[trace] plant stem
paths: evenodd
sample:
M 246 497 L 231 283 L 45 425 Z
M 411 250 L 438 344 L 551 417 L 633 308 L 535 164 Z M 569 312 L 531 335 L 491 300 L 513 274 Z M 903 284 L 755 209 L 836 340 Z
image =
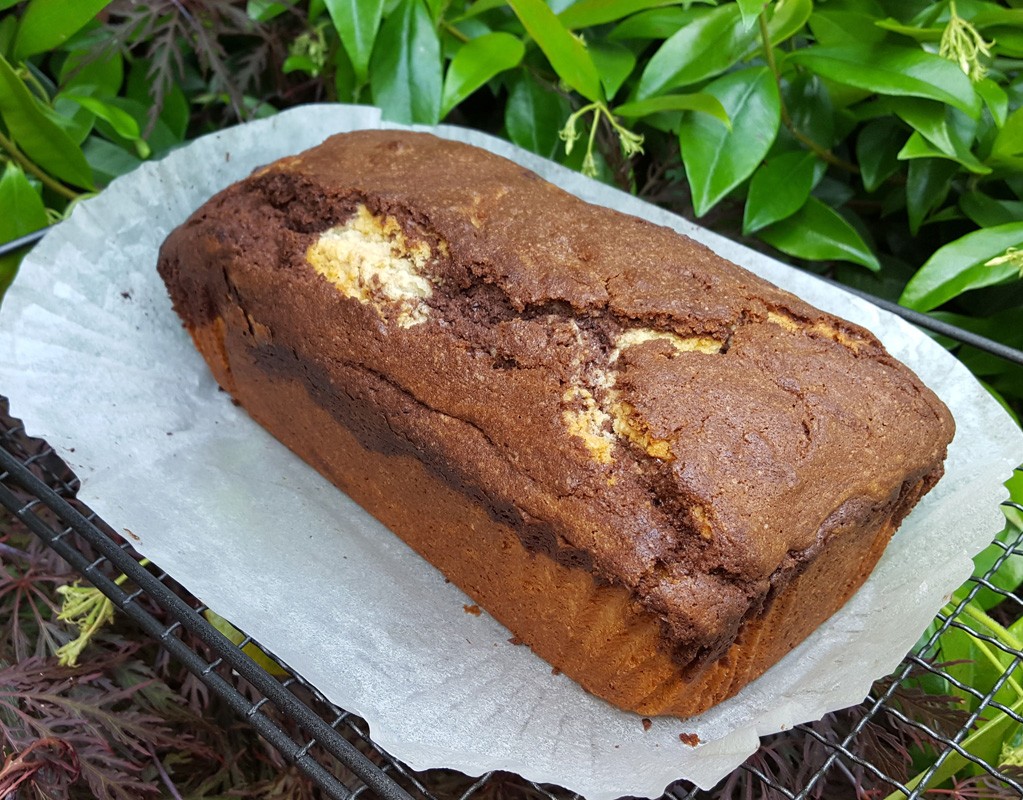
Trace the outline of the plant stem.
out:
M 1023 642 L 1008 630 L 998 623 L 972 602 L 963 607 L 960 613 L 964 614 L 993 633 L 1002 643 L 1015 650 L 1023 650 Z
M 442 28 L 457 39 L 464 43 L 466 43 L 470 41 L 469 37 L 450 23 L 446 21 L 442 21 Z
M 114 583 L 119 586 L 123 584 L 128 578 L 127 574 L 122 574 L 116 578 L 115 577 Z M 143 568 L 147 566 L 152 562 L 147 558 L 143 558 L 138 561 L 138 566 L 143 567 Z
M 853 174 L 859 174 L 860 170 L 857 165 L 851 163 L 837 156 L 829 150 L 823 147 L 796 127 L 787 108 L 782 91 L 781 78 L 771 43 L 765 14 L 761 12 L 758 17 L 758 21 L 765 57 L 767 64 L 773 75 L 778 89 L 781 119 L 785 126 L 795 138 L 825 162 Z
M 76 200 L 80 195 L 66 187 L 48 175 L 18 149 L 14 142 L 0 133 L 0 147 L 7 151 L 14 160 L 24 169 L 34 175 L 46 186 L 69 200 Z
M 998 623 L 972 601 L 961 608 L 959 613 L 968 617 L 980 626 L 987 629 L 991 633 L 1004 645 L 1017 651 L 1023 650 L 1023 643 L 1015 635 Z M 998 670 L 1004 670 L 1005 666 L 987 644 L 983 641 L 974 637 L 974 644 L 993 665 Z M 1023 688 L 1011 674 L 1006 681 L 1015 692 L 1017 697 L 1023 699 Z M 945 611 L 948 616 L 952 616 L 956 611 L 951 603 L 946 606 Z
M 976 748 L 979 742 L 986 742 L 989 737 L 1000 737 L 1005 735 L 1003 729 L 1015 724 L 1015 720 L 996 708 L 990 717 L 959 743 L 966 752 L 972 752 L 971 748 Z M 928 780 L 928 786 L 939 785 L 949 778 L 970 762 L 956 750 L 952 750 L 937 770 L 931 774 Z M 930 772 L 930 768 L 922 771 L 903 785 L 911 791 L 919 786 L 925 775 Z M 883 800 L 904 800 L 908 795 L 897 789 Z M 1011 713 L 1017 716 L 1023 709 L 1023 698 L 1008 707 Z
M 49 96 L 47 91 L 38 78 L 29 68 L 25 67 L 18 70 L 18 75 L 26 85 L 30 85 L 34 88 L 37 99 L 45 103 L 49 103 Z
M 987 644 L 987 643 L 974 637 L 973 644 L 992 665 L 997 671 L 1003 671 L 1007 668 L 998 657 Z M 1023 689 L 1013 676 L 1009 675 L 1005 681 L 1015 693 L 1017 698 L 1023 698 Z

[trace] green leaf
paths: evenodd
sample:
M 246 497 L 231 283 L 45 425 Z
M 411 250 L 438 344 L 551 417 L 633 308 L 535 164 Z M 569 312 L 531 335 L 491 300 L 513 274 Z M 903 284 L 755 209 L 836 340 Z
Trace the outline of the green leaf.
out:
M 765 9 L 771 0 L 737 0 L 737 4 L 740 10 L 743 24 L 747 29 L 752 27 L 756 21 L 758 17 Z
M 350 58 L 342 46 L 335 49 L 334 60 L 334 85 L 336 96 L 340 102 L 350 102 L 357 103 L 362 89 L 358 84 Z
M 313 77 L 318 76 L 323 66 L 307 54 L 290 54 L 284 61 L 281 67 L 281 72 L 286 75 L 296 72 L 303 72 Z
M 983 29 L 994 26 L 1004 25 L 1018 28 L 1023 25 L 1023 8 L 1017 9 L 1008 9 L 1000 8 L 991 4 L 986 4 L 984 8 L 970 18 L 970 22 L 978 29 Z
M 911 0 L 907 2 L 903 2 L 888 0 L 880 0 L 885 3 L 881 11 L 887 11 L 894 8 L 899 11 L 899 18 L 910 24 L 920 27 L 926 27 L 943 26 L 948 19 L 950 10 L 948 6 L 942 3 L 927 2 L 927 0 Z M 977 0 L 966 0 L 966 3 L 971 4 Z
M 636 66 L 636 58 L 632 51 L 619 43 L 602 39 L 594 39 L 588 46 L 591 57 L 599 72 L 605 95 L 609 100 L 613 98 Z
M 83 94 L 71 92 L 64 92 L 60 95 L 65 99 L 75 102 L 98 117 L 108 122 L 118 135 L 126 139 L 137 141 L 141 136 L 139 125 L 133 117 L 118 107 L 109 104 L 98 98 Z
M 246 7 L 246 12 L 250 19 L 259 22 L 267 22 L 275 18 L 285 12 L 291 7 L 289 3 L 287 4 L 273 0 L 248 0 Z
M 674 7 L 665 7 L 642 12 L 627 19 L 612 30 L 608 38 L 612 40 L 640 40 L 667 39 L 676 33 L 683 27 L 705 11 L 701 9 L 685 9 Z
M 1023 557 L 1010 550 L 1011 554 L 992 575 L 986 579 L 995 586 L 1009 593 L 1013 592 L 1023 584 Z M 974 574 L 980 576 L 986 575 L 991 569 L 996 561 L 1006 553 L 1005 545 L 1012 545 L 1012 540 L 1006 542 L 1004 536 L 998 536 L 1003 545 L 992 544 L 974 558 Z M 999 604 L 1006 596 L 983 586 L 972 601 L 986 611 Z
M 507 0 L 530 35 L 540 48 L 562 81 L 591 102 L 600 102 L 604 100 L 600 75 L 589 53 L 583 43 L 573 35 L 542 0 Z
M 959 628 L 948 628 L 940 636 L 937 644 L 936 661 L 946 665 L 942 668 L 953 678 L 961 684 L 973 688 L 979 687 L 978 670 L 983 667 L 983 656 L 976 646 L 974 637 L 966 631 Z M 960 688 L 953 683 L 949 683 L 949 690 L 953 696 L 961 698 L 969 709 L 972 698 L 969 692 Z
M 440 115 L 442 84 L 442 69 L 439 39 L 432 20 L 421 0 L 400 0 L 398 7 L 382 24 L 371 62 L 370 82 L 374 103 L 381 107 L 385 118 L 402 123 L 417 123 L 436 124 Z
M 903 98 L 888 104 L 892 111 L 934 145 L 949 154 L 954 153 L 955 149 L 947 123 L 945 111 L 947 107 L 942 103 L 916 98 Z
M 359 83 L 366 83 L 368 68 L 380 25 L 385 0 L 326 0 L 326 6 L 334 26 L 355 70 Z
M 769 39 L 772 45 L 776 46 L 790 38 L 804 28 L 813 11 L 813 0 L 776 0 L 768 19 L 768 29 Z
M 17 61 L 32 55 L 57 48 L 95 17 L 112 0 L 31 0 L 23 14 L 15 40 L 13 54 Z
M 242 651 L 247 655 L 259 666 L 275 677 L 282 677 L 290 674 L 252 641 L 242 646 Z M 241 645 L 247 637 L 227 620 L 208 608 L 202 614 L 213 627 L 235 645 Z
M 136 151 L 140 156 L 148 157 L 147 148 L 158 157 L 168 152 L 180 142 L 161 117 L 156 120 L 144 143 L 132 138 L 123 136 L 103 118 L 99 116 L 96 120 L 96 128 L 99 133 L 123 147 Z M 135 120 L 139 130 L 144 130 L 151 106 L 127 97 L 106 97 L 102 99 L 106 105 L 119 109 Z
M 957 110 L 940 103 L 919 98 L 907 97 L 891 103 L 892 110 L 931 144 L 934 148 L 922 148 L 912 135 L 899 155 L 899 159 L 942 156 L 952 159 L 976 174 L 989 174 L 991 170 L 983 165 L 970 150 L 977 128 L 976 122 Z
M 683 0 L 579 0 L 557 15 L 563 25 L 570 30 L 595 26 L 617 21 L 648 9 L 679 4 Z
M 992 227 L 1023 219 L 1023 201 L 1013 201 L 996 199 L 978 191 L 966 192 L 960 197 L 959 206 L 965 215 L 980 227 Z
M 815 40 L 820 44 L 828 46 L 860 43 L 877 44 L 886 38 L 887 33 L 876 25 L 876 18 L 867 13 L 845 10 L 828 10 L 826 6 L 825 9 L 815 10 L 809 20 L 809 26 L 814 35 Z
M 952 105 L 975 117 L 980 113 L 980 100 L 969 79 L 956 64 L 944 58 L 917 48 L 892 45 L 878 46 L 848 44 L 839 46 L 814 46 L 788 54 L 786 61 L 806 67 L 829 80 L 884 95 L 923 97 Z
M 184 140 L 190 118 L 190 108 L 188 99 L 179 85 L 175 83 L 170 86 L 164 95 L 162 107 L 157 121 L 164 123 L 175 144 Z M 124 96 L 146 108 L 146 118 L 142 126 L 143 133 L 149 136 L 150 121 L 153 107 L 153 100 L 150 94 L 151 82 L 148 77 L 150 62 L 145 59 L 136 59 L 130 68 Z
M 1023 107 L 1017 109 L 1009 115 L 994 141 L 989 159 L 991 163 L 1017 170 L 1023 170 Z
M 0 114 L 10 134 L 23 152 L 39 166 L 56 177 L 73 185 L 89 189 L 93 188 L 92 174 L 79 146 L 47 115 L 39 102 L 30 93 L 8 62 L 0 55 Z
M 525 48 L 520 39 L 508 33 L 489 33 L 469 41 L 458 50 L 449 67 L 444 83 L 441 108 L 441 117 L 445 117 L 456 106 L 497 74 L 517 66 L 525 53 Z
M 847 261 L 862 265 L 873 271 L 880 271 L 880 265 L 876 257 L 853 226 L 832 208 L 811 196 L 803 207 L 793 215 L 762 230 L 757 236 L 779 250 L 795 257 L 811 260 L 834 260 Z
M 1023 30 L 1019 27 L 994 27 L 986 29 L 985 35 L 995 42 L 994 53 L 998 56 L 1006 56 L 1016 58 L 1023 58 Z
M 616 115 L 628 118 L 642 117 L 658 113 L 677 111 L 696 111 L 710 115 L 719 120 L 727 128 L 732 128 L 728 114 L 718 98 L 711 94 L 699 92 L 698 93 L 662 95 L 620 105 L 613 109 Z
M 989 110 L 996 125 L 1001 128 L 1005 123 L 1008 111 L 1008 97 L 1004 89 L 992 79 L 988 77 L 974 84 L 975 88 Z
M 949 191 L 951 178 L 959 170 L 954 162 L 940 158 L 921 158 L 910 161 L 907 177 L 906 192 L 906 202 L 911 234 L 915 236 L 927 215 L 943 203 Z M 921 137 L 915 133 L 910 138 L 917 137 L 917 141 L 926 146 Z
M 48 226 L 48 220 L 45 207 L 39 193 L 33 188 L 20 168 L 12 162 L 8 162 L 0 179 L 0 243 L 6 242 Z M 0 258 L 0 298 L 13 278 L 23 254 L 10 254 Z
M 446 60 L 451 60 L 460 48 L 469 40 L 494 32 L 493 28 L 485 22 L 477 18 L 467 18 L 459 22 L 457 26 L 446 27 L 441 31 L 442 47 L 442 54 Z M 515 38 L 522 42 L 521 34 L 514 33 Z M 461 33 L 461 38 L 456 34 Z
M 1018 269 L 1012 265 L 985 266 L 986 262 L 1003 254 L 1010 247 L 1023 247 L 1023 222 L 1014 222 L 972 232 L 938 249 L 909 281 L 900 299 L 901 304 L 920 311 L 928 311 L 971 289 L 997 284 L 1018 276 Z
M 680 146 L 697 216 L 702 216 L 729 192 L 752 174 L 774 142 L 780 122 L 780 98 L 773 74 L 765 67 L 756 67 L 730 73 L 712 82 L 703 90 L 719 99 L 733 124 L 730 130 L 703 114 L 688 114 L 679 127 Z
M 990 174 L 992 169 L 984 165 L 970 153 L 966 151 L 958 155 L 949 153 L 927 141 L 919 132 L 913 132 L 897 156 L 900 160 L 923 159 L 932 159 L 937 158 L 950 160 L 961 165 L 971 172 L 983 175 Z
M 857 161 L 861 171 L 861 176 L 866 192 L 873 192 L 889 177 L 898 170 L 899 164 L 897 156 L 902 146 L 905 133 L 897 121 L 887 116 L 871 121 L 864 126 L 857 139 L 856 146 Z
M 97 179 L 102 183 L 108 183 L 115 178 L 132 171 L 144 162 L 140 159 L 119 146 L 96 136 L 90 136 L 83 145 L 83 152 Z
M 58 95 L 54 100 L 52 109 L 41 105 L 41 110 L 47 117 L 70 137 L 75 144 L 80 145 L 93 129 L 96 121 L 95 116 L 85 108 Z
M 47 226 L 48 220 L 44 204 L 38 191 L 32 186 L 19 166 L 12 162 L 7 162 L 3 174 L 0 178 L 0 243 L 7 242 Z
M 424 0 L 426 6 L 435 25 L 439 25 L 441 17 L 450 0 Z M 386 1 L 385 3 L 385 13 L 386 11 Z
M 950 751 L 938 768 L 932 772 L 929 768 L 905 783 L 905 787 L 911 790 L 917 787 L 925 774 L 930 776 L 927 782 L 928 786 L 939 786 L 950 778 L 970 762 L 966 756 L 960 754 L 960 750 L 971 755 L 985 750 L 996 751 L 1003 741 L 1018 724 L 1012 717 L 992 707 L 980 719 L 985 721 L 962 741 L 959 749 Z M 1023 710 L 1023 697 L 1007 706 L 1012 713 L 1018 716 Z M 904 800 L 907 794 L 897 790 L 885 798 L 885 800 Z
M 453 24 L 476 17 L 499 8 L 507 8 L 506 0 L 475 0 L 475 2 L 471 2 L 464 12 L 449 19 Z
M 559 131 L 569 111 L 568 101 L 561 95 L 544 88 L 527 72 L 523 71 L 511 88 L 505 111 L 505 125 L 509 138 L 517 145 L 547 158 L 553 158 L 561 146 Z
M 743 27 L 738 5 L 728 4 L 703 13 L 672 36 L 653 54 L 642 74 L 637 91 L 637 99 L 644 99 L 677 87 L 689 85 L 721 73 L 734 64 L 748 48 L 756 36 L 756 31 Z
M 783 83 L 783 104 L 788 108 L 793 128 L 811 139 L 826 150 L 837 144 L 835 134 L 836 116 L 830 90 L 825 81 L 809 72 L 803 72 L 794 75 Z M 787 127 L 782 133 L 787 136 L 788 132 Z
M 744 236 L 788 217 L 795 213 L 804 205 L 819 175 L 818 164 L 823 165 L 812 152 L 795 150 L 769 159 L 757 169 L 753 176 L 744 210 L 743 229 Z
M 13 14 L 9 14 L 0 16 L 0 54 L 9 53 L 13 46 L 13 39 L 16 34 L 17 24 L 17 17 Z
M 75 86 L 94 86 L 104 94 L 116 95 L 120 89 L 124 77 L 123 58 L 120 51 L 112 50 L 99 57 L 87 50 L 76 50 L 70 54 L 61 67 L 59 75 L 59 86 L 65 90 Z
M 923 27 L 903 23 L 891 17 L 879 20 L 875 23 L 879 28 L 923 42 L 936 42 L 940 41 L 944 28 L 935 26 Z

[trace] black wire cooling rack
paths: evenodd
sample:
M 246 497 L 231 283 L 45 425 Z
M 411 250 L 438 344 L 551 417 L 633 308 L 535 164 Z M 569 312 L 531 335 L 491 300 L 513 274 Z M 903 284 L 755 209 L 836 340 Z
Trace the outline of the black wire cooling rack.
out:
M 540 785 L 505 772 L 466 777 L 448 770 L 414 771 L 373 743 L 363 720 L 331 703 L 297 673 L 278 679 L 243 652 L 251 637 L 234 644 L 204 618 L 205 606 L 191 596 L 76 499 L 77 479 L 45 442 L 28 437 L 19 422 L 8 415 L 6 400 L 0 397 L 0 504 L 109 598 L 117 609 L 157 642 L 323 791 L 324 796 L 341 800 L 362 796 L 387 800 L 462 800 L 503 797 L 581 800 L 579 796 L 555 786 Z M 925 638 L 891 675 L 877 682 L 863 704 L 764 739 L 760 750 L 711 791 L 700 790 L 682 781 L 667 788 L 664 800 L 850 798 L 1023 797 L 1023 769 L 982 760 L 963 745 L 979 727 L 996 719 L 1023 727 L 1023 695 L 1005 703 L 1006 687 L 1019 689 L 1023 652 L 979 630 L 967 617 L 968 603 L 983 589 L 1000 595 L 997 611 L 1003 621 L 1023 618 L 1023 599 L 993 584 L 992 577 L 1009 557 L 1023 557 L 1023 532 L 995 540 L 999 555 L 984 574 L 973 579 L 968 592 L 936 618 Z M 935 647 L 943 633 L 954 627 L 997 651 L 1001 673 L 985 692 L 958 679 L 952 666 L 938 662 Z M 1023 365 L 1023 353 L 872 297 L 874 302 L 944 336 Z M 921 687 L 926 680 L 938 680 L 972 701 L 973 712 L 945 713 L 927 704 Z M 892 750 L 912 746 L 924 757 L 917 766 L 886 757 Z M 41 238 L 41 232 L 0 247 L 0 256 L 30 245 Z M 962 784 L 937 788 L 955 765 Z M 231 673 L 247 680 L 250 689 L 242 693 Z

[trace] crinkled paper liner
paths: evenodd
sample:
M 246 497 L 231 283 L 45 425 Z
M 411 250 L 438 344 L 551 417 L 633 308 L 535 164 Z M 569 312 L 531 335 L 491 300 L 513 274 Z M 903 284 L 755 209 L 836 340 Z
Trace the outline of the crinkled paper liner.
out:
M 1003 482 L 1023 459 L 1023 437 L 1008 417 L 956 359 L 905 322 L 814 278 L 490 136 L 448 126 L 431 130 L 506 155 L 580 196 L 677 229 L 810 302 L 870 328 L 952 408 L 958 427 L 944 478 L 907 519 L 866 585 L 843 609 L 785 659 L 734 698 L 692 720 L 657 718 L 646 732 L 639 718 L 594 699 L 527 650 L 508 643 L 509 632 L 488 617 L 465 614 L 466 597 L 402 543 L 257 426 L 219 391 L 174 314 L 155 268 L 158 247 L 168 232 L 214 192 L 274 159 L 313 146 L 333 132 L 388 126 L 373 108 L 322 105 L 300 108 L 203 138 L 116 181 L 101 195 L 82 204 L 27 257 L 0 313 L 0 389 L 31 434 L 45 437 L 83 480 L 79 497 L 116 528 L 139 536 L 136 547 L 207 604 L 263 643 L 339 705 L 365 717 L 375 741 L 414 768 L 451 767 L 473 775 L 497 768 L 566 787 L 595 800 L 625 795 L 657 796 L 669 782 L 683 777 L 709 788 L 755 751 L 759 737 L 862 701 L 873 680 L 891 671 L 952 592 L 971 573 L 971 559 L 1002 526 Z M 681 732 L 698 734 L 698 748 L 680 743 Z

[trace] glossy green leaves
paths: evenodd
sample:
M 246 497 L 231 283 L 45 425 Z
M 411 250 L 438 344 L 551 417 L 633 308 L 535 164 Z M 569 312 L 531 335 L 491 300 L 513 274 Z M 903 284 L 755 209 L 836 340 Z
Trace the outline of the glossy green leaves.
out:
M 40 196 L 31 185 L 22 170 L 15 164 L 8 162 L 0 179 L 0 242 L 7 242 L 47 226 L 47 216 Z
M 688 114 L 678 128 L 683 161 L 691 189 L 696 214 L 700 217 L 751 175 L 761 162 L 773 143 L 780 124 L 780 99 L 774 77 L 766 67 L 755 67 L 728 74 L 706 86 L 704 92 L 718 99 L 731 121 L 730 129 L 705 114 Z
M 321 95 L 376 104 L 387 120 L 431 125 L 445 119 L 498 132 L 526 149 L 649 197 L 690 199 L 698 217 L 716 208 L 732 230 L 741 221 L 743 235 L 756 237 L 795 259 L 854 264 L 883 272 L 872 288 L 895 296 L 916 269 L 906 301 L 934 308 L 973 288 L 1014 278 L 1013 261 L 997 262 L 1006 250 L 994 251 L 1023 210 L 1023 94 L 1016 60 L 1023 56 L 1022 10 L 982 0 L 897 7 L 881 0 L 457 0 L 249 0 L 244 6 L 252 24 L 317 38 L 327 54 L 307 76 Z M 95 18 L 106 0 L 0 0 L 0 7 L 15 8 L 0 23 L 0 132 L 16 145 L 22 180 L 58 212 L 67 200 L 175 146 L 221 93 L 214 79 L 204 89 L 175 87 L 165 91 L 163 111 L 153 120 L 148 116 L 150 62 L 133 56 L 128 70 L 121 56 L 96 60 L 90 44 L 108 24 Z M 941 41 L 957 13 L 991 45 L 972 80 Z M 871 279 L 860 271 L 837 267 L 836 274 Z
M 1015 109 L 1008 117 L 992 144 L 990 159 L 993 164 L 1000 167 L 1006 167 L 1016 170 L 1023 170 L 1023 107 Z
M 0 243 L 11 241 L 45 227 L 48 223 L 47 213 L 38 192 L 31 185 L 22 170 L 15 164 L 8 162 L 0 179 Z M 20 259 L 18 254 L 11 254 L 0 258 L 0 298 L 13 277 Z
M 54 176 L 72 185 L 87 189 L 93 188 L 92 173 L 79 146 L 58 123 L 53 113 L 30 93 L 16 72 L 4 58 L 0 55 L 0 114 L 8 132 L 22 152 L 36 164 Z
M 526 30 L 542 51 L 561 80 L 568 86 L 592 102 L 601 102 L 604 98 L 600 74 L 584 44 L 569 31 L 543 0 L 507 0 L 509 4 L 516 13 Z
M 62 44 L 93 19 L 95 15 L 109 4 L 112 0 L 31 0 L 21 17 L 14 43 L 13 53 L 14 59 L 22 59 L 54 48 Z
M 712 94 L 702 92 L 687 94 L 669 94 L 623 104 L 614 108 L 614 114 L 628 118 L 642 117 L 664 112 L 695 111 L 707 114 L 717 119 L 727 128 L 731 125 L 728 114 L 720 100 Z
M 805 151 L 795 151 L 782 154 L 767 160 L 755 173 L 750 185 L 743 221 L 743 234 L 747 235 L 788 217 L 797 212 L 806 202 L 815 183 L 823 173 L 823 165 L 812 153 Z
M 964 236 L 938 249 L 909 282 L 899 302 L 922 312 L 935 308 L 965 291 L 1003 282 L 1020 275 L 1020 267 L 1009 260 L 1003 263 L 988 263 L 1005 256 L 1011 249 L 1023 250 L 1023 220 L 980 230 Z
M 901 159 L 936 157 L 955 161 L 971 172 L 978 174 L 987 174 L 991 172 L 991 168 L 982 163 L 970 150 L 977 131 L 977 123 L 961 111 L 934 101 L 914 98 L 901 98 L 891 104 L 895 114 L 916 130 L 897 156 Z
M 325 4 L 335 28 L 352 64 L 358 83 L 366 83 L 370 58 L 381 21 L 385 0 L 325 0 Z
M 740 9 L 734 4 L 726 4 L 708 11 L 682 27 L 654 53 L 642 74 L 637 91 L 638 97 L 642 99 L 679 87 L 690 85 L 723 72 L 736 62 L 740 56 L 748 50 L 755 39 L 756 31 L 742 25 Z
M 400 0 L 399 5 L 383 24 L 372 56 L 370 80 L 374 102 L 381 106 L 386 117 L 396 122 L 433 124 L 439 120 L 441 111 L 442 73 L 440 42 L 432 19 L 422 0 Z
M 799 258 L 818 261 L 829 260 L 849 261 L 876 271 L 880 269 L 879 261 L 853 226 L 832 208 L 814 197 L 810 197 L 797 213 L 761 231 L 759 237 L 781 251 Z
M 563 145 L 558 133 L 570 111 L 568 103 L 562 96 L 543 87 L 528 73 L 523 72 L 512 85 L 505 111 L 505 124 L 508 135 L 513 143 L 530 151 L 552 159 Z
M 579 0 L 570 5 L 558 15 L 561 24 L 571 30 L 617 21 L 646 10 L 675 4 L 679 0 Z
M 520 39 L 507 33 L 495 32 L 472 39 L 458 50 L 449 67 L 444 83 L 441 110 L 441 117 L 445 116 L 459 103 L 497 74 L 517 66 L 526 51 Z
M 787 61 L 808 68 L 819 75 L 836 82 L 883 95 L 919 97 L 930 99 L 956 107 L 972 116 L 979 114 L 980 99 L 969 79 L 955 64 L 939 56 L 916 47 L 888 45 L 884 47 L 859 44 L 848 44 L 833 46 L 814 46 L 789 54 Z

